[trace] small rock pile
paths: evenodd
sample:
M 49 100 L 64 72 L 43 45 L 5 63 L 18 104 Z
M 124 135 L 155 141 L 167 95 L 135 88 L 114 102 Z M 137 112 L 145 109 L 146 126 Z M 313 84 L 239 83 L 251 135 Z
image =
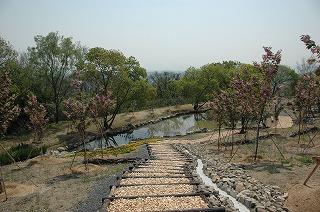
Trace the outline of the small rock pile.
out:
M 250 176 L 240 165 L 232 163 L 227 163 L 223 162 L 218 156 L 211 154 L 202 155 L 204 151 L 199 148 L 195 148 L 195 146 L 183 145 L 183 147 L 181 146 L 178 148 L 186 148 L 190 152 L 195 155 L 202 158 L 204 165 L 205 174 L 211 178 L 213 182 L 217 184 L 220 189 L 226 192 L 233 197 L 243 204 L 252 211 L 265 212 L 265 211 L 276 212 L 284 212 L 289 210 L 283 206 L 288 195 L 289 194 L 281 192 L 279 186 L 266 185 L 255 179 Z

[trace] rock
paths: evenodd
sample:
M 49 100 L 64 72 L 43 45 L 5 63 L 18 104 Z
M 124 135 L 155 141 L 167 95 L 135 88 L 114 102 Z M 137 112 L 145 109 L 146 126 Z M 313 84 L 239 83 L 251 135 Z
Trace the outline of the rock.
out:
M 55 150 L 51 151 L 51 154 L 54 155 L 58 155 L 59 153 L 59 151 Z
M 288 197 L 288 193 L 284 193 L 282 197 L 285 199 L 289 198 Z
M 64 147 L 59 147 L 56 149 L 60 152 L 61 152 L 68 150 Z
M 235 185 L 235 191 L 239 193 L 244 190 L 245 190 L 245 186 L 244 186 L 243 182 L 236 182 Z
M 213 195 L 210 195 L 209 200 L 212 205 L 216 206 L 220 205 L 220 201 Z
M 268 212 L 264 206 L 256 206 L 255 211 L 256 212 Z
M 61 151 L 59 155 L 62 156 L 66 155 L 67 154 L 69 153 L 66 151 Z
M 222 181 L 225 182 L 229 182 L 230 180 L 230 178 L 222 178 Z

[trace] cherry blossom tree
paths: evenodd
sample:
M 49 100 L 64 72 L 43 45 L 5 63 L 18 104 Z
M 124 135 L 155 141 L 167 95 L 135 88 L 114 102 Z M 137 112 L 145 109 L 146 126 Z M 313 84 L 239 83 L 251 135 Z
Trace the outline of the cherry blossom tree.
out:
M 306 46 L 306 48 L 310 50 L 312 54 L 310 58 L 306 61 L 311 65 L 313 65 L 317 66 L 317 67 L 314 72 L 315 73 L 310 75 L 313 77 L 315 82 L 316 80 L 318 85 L 320 83 L 320 46 L 318 45 L 316 45 L 315 41 L 311 40 L 311 37 L 308 35 L 302 35 L 300 38 Z M 320 111 L 320 87 L 318 86 L 317 86 L 314 92 L 316 92 L 316 96 L 315 94 L 316 99 L 316 103 L 318 107 L 318 111 Z
M 93 122 L 96 126 L 98 129 L 101 138 L 100 142 L 101 146 L 101 156 L 103 159 L 103 137 L 107 143 L 108 139 L 108 138 L 104 136 L 104 132 L 108 129 L 106 129 L 104 123 L 104 119 L 101 117 L 105 117 L 108 116 L 110 112 L 111 113 L 114 106 L 114 101 L 112 101 L 111 96 L 111 92 L 107 90 L 102 90 L 101 92 L 91 99 L 89 107 L 89 115 Z
M 85 140 L 86 136 L 86 130 L 89 124 L 90 120 L 89 121 L 90 109 L 90 100 L 87 93 L 84 92 L 84 83 L 81 79 L 81 73 L 77 70 L 75 74 L 75 80 L 74 78 L 71 82 L 71 87 L 73 88 L 74 96 L 69 98 L 65 101 L 64 100 L 65 109 L 64 113 L 65 113 L 69 120 L 71 120 L 73 125 L 74 125 L 77 130 L 83 144 L 84 153 L 85 169 L 88 170 L 87 163 L 88 163 L 87 159 L 86 142 Z M 71 165 L 71 169 L 74 161 L 74 158 Z
M 240 133 L 245 133 L 248 124 L 254 117 L 255 105 L 253 105 L 256 99 L 256 93 L 259 92 L 259 83 L 258 78 L 248 71 L 249 70 L 245 68 L 243 72 L 238 74 L 233 78 L 231 82 L 231 86 L 235 93 L 236 97 L 236 101 L 238 105 L 239 110 L 241 122 L 241 128 Z
M 302 42 L 306 45 L 306 48 L 310 50 L 312 54 L 310 58 L 307 61 L 309 65 L 315 65 L 315 66 L 319 65 L 314 72 L 308 73 L 304 73 L 299 80 L 296 86 L 294 108 L 298 113 L 297 118 L 298 116 L 299 136 L 298 143 L 300 143 L 301 137 L 301 127 L 303 120 L 306 116 L 310 115 L 314 116 L 314 110 L 317 105 L 319 112 L 320 110 L 320 47 L 316 45 L 309 35 L 302 35 L 300 38 Z
M 301 34 L 300 39 L 305 45 L 307 49 L 311 51 L 312 54 L 311 57 L 306 61 L 310 64 L 317 64 L 319 65 L 315 72 L 319 77 L 320 73 L 320 46 L 316 45 L 315 41 L 313 41 L 309 35 L 302 35 Z
M 272 95 L 272 81 L 277 73 L 279 65 L 281 61 L 281 49 L 274 54 L 271 47 L 263 47 L 265 53 L 262 57 L 263 61 L 259 64 L 254 62 L 255 67 L 259 70 L 262 75 L 262 79 L 257 79 L 257 84 L 258 86 L 256 91 L 254 97 L 252 104 L 255 108 L 254 112 L 255 112 L 254 116 L 255 116 L 257 128 L 256 135 L 256 145 L 255 149 L 254 160 L 258 159 L 257 158 L 259 142 L 260 127 L 264 120 L 266 115 L 268 105 L 271 101 L 273 96 Z
M 219 130 L 218 147 L 219 150 L 220 146 L 220 135 L 221 127 L 224 123 L 229 126 L 232 130 L 232 138 L 231 145 L 232 143 L 231 156 L 233 153 L 233 143 L 234 139 L 233 132 L 239 119 L 239 108 L 237 102 L 236 94 L 232 88 L 228 88 L 230 89 L 223 90 L 218 93 L 218 94 L 214 95 L 213 101 L 210 104 L 211 107 L 213 111 L 215 118 L 218 123 Z
M 317 102 L 319 85 L 319 82 L 314 76 L 305 74 L 299 80 L 296 86 L 295 99 L 294 103 L 295 103 L 297 111 L 299 112 L 299 116 L 298 120 L 301 125 L 301 123 L 302 119 L 308 114 L 312 114 L 313 113 L 312 108 Z
M 45 126 L 49 120 L 48 119 L 46 116 L 47 112 L 45 108 L 42 104 L 37 101 L 37 97 L 34 95 L 29 95 L 28 98 L 27 103 L 27 107 L 24 108 L 25 112 L 29 115 L 30 123 L 30 127 L 34 132 L 34 140 L 39 143 L 43 140 L 43 136 L 44 132 L 43 131 Z
M 15 104 L 16 97 L 11 91 L 12 82 L 8 75 L 8 72 L 4 71 L 3 73 L 0 73 L 0 140 L 4 137 L 11 122 L 18 116 L 20 112 L 20 108 Z M 2 174 L 2 164 L 0 164 L 0 169 L 1 173 L 0 180 L 0 193 L 5 192 L 6 199 L 7 199 L 6 188 L 5 190 L 5 185 Z M 11 156 L 9 152 L 5 149 L 1 143 L 0 144 L 1 148 L 8 154 L 10 158 L 14 160 Z
M 225 109 L 223 99 L 221 98 L 222 96 L 217 93 L 213 96 L 213 97 L 212 101 L 209 103 L 214 119 L 218 124 L 218 151 L 220 148 L 221 130 L 221 128 L 225 121 L 226 112 Z
M 12 83 L 10 78 L 8 72 L 4 72 L 0 77 L 0 129 L 0 137 L 4 136 L 11 122 L 12 121 L 17 117 L 20 111 L 20 107 L 15 104 L 16 95 L 11 92 L 11 89 Z

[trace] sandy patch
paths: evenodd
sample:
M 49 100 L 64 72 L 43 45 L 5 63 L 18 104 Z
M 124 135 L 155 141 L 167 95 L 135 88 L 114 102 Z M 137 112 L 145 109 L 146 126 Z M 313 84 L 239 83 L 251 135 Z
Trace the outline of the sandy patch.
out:
M 274 127 L 275 123 L 271 125 L 271 128 L 283 128 L 281 129 L 289 128 L 293 126 L 293 121 L 291 117 L 289 116 L 279 116 L 279 119 L 276 126 L 275 125 Z
M 74 174 L 81 174 L 89 172 L 97 172 L 102 170 L 104 169 L 100 166 L 95 164 L 88 164 L 87 167 L 88 168 L 86 171 L 85 166 L 85 164 L 82 164 L 72 167 L 71 172 Z
M 16 183 L 10 182 L 5 182 L 6 190 L 8 198 L 13 197 L 22 197 L 35 192 L 40 188 L 33 185 L 29 185 Z M 0 199 L 3 200 L 4 200 L 5 196 L 3 192 L 1 195 L 0 193 Z
M 286 207 L 287 207 L 293 212 L 300 212 L 304 211 L 313 212 L 319 212 L 320 208 L 320 188 L 318 187 L 310 187 L 299 184 L 294 186 L 288 191 L 288 198 L 286 202 Z

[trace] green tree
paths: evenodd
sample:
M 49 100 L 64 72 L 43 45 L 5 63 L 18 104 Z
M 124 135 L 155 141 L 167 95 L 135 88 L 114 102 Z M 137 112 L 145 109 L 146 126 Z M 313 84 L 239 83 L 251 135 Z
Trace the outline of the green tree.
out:
M 229 87 L 230 81 L 234 73 L 235 68 L 240 64 L 236 62 L 230 61 L 228 62 L 218 63 L 214 63 L 208 64 L 203 66 L 199 69 L 192 67 L 188 68 L 185 74 L 181 80 L 181 93 L 193 103 L 195 111 L 199 109 L 208 101 L 212 98 L 212 93 L 219 90 L 223 90 Z
M 126 57 L 122 52 L 115 50 L 107 50 L 103 48 L 97 47 L 89 50 L 87 54 L 82 68 L 85 70 L 87 79 L 90 83 L 91 91 L 96 92 L 102 89 L 112 91 L 112 99 L 116 102 L 112 112 L 104 117 L 103 116 L 105 130 L 110 129 L 116 116 L 122 109 L 130 107 L 130 103 L 137 98 L 139 94 L 136 91 L 143 92 L 136 87 L 144 88 L 141 86 L 146 79 L 146 70 L 140 66 L 139 62 L 133 57 Z
M 70 89 L 69 84 L 69 79 L 72 72 L 76 69 L 76 65 L 79 61 L 81 56 L 81 49 L 79 45 L 73 42 L 71 37 L 65 37 L 58 34 L 58 32 L 50 32 L 47 36 L 43 36 L 39 35 L 34 38 L 36 45 L 35 47 L 29 47 L 28 52 L 29 60 L 32 67 L 35 71 L 35 75 L 45 82 L 47 84 L 42 89 L 48 92 L 49 97 L 54 106 L 54 115 L 55 123 L 59 121 L 60 106 L 65 97 Z
M 3 72 L 4 70 L 8 70 L 13 63 L 15 63 L 16 59 L 17 59 L 17 55 L 16 51 L 15 51 L 10 43 L 6 41 L 2 38 L 0 36 L 0 71 Z
M 293 96 L 295 87 L 299 78 L 299 75 L 294 70 L 287 66 L 283 65 L 279 65 L 278 71 L 272 81 L 272 90 L 273 94 L 279 93 L 278 94 L 278 95 L 287 97 L 289 96 Z
M 179 100 L 179 96 L 178 85 L 181 75 L 180 73 L 170 72 L 164 71 L 166 72 L 156 72 L 150 73 L 148 77 L 151 84 L 155 87 L 156 91 L 156 96 L 157 100 L 156 102 L 156 106 L 164 106 L 176 104 Z

